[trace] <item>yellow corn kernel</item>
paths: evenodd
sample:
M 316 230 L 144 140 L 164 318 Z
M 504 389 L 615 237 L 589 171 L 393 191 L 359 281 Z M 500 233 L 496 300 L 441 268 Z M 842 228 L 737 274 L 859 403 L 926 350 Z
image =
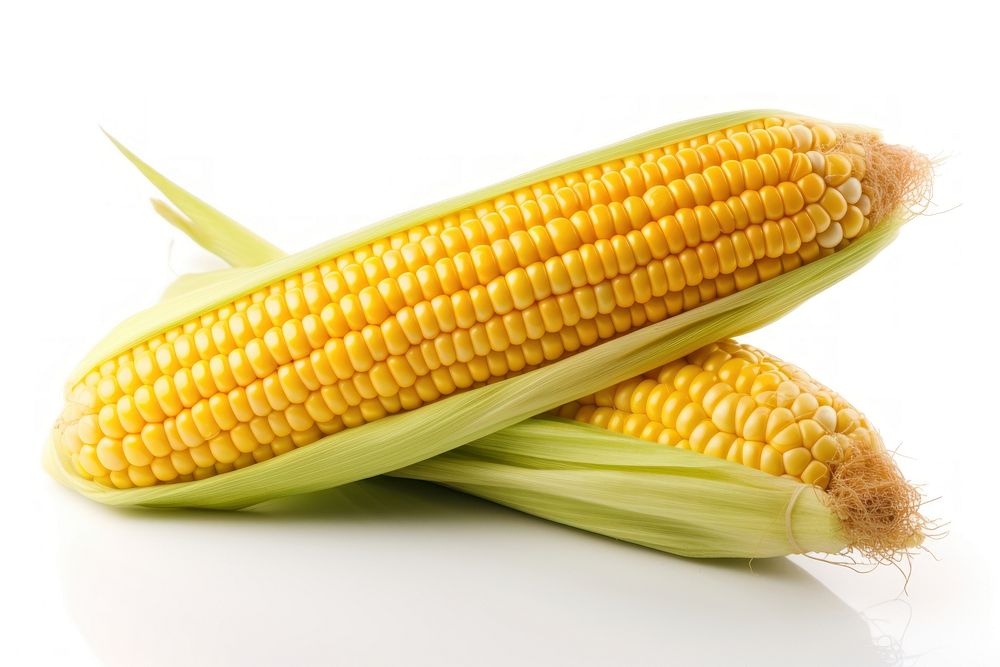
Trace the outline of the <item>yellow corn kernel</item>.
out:
M 831 467 L 841 461 L 847 446 L 877 446 L 867 420 L 838 396 L 795 367 L 750 346 L 729 340 L 704 347 L 681 359 L 557 409 L 560 416 L 620 431 L 649 441 L 690 450 L 742 464 L 775 475 L 784 475 L 824 488 L 830 483 Z

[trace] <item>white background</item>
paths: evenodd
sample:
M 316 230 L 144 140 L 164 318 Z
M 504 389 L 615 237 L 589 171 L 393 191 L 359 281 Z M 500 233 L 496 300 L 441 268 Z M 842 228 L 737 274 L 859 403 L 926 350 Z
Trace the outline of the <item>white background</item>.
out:
M 0 663 L 9 665 L 652 664 L 986 665 L 998 658 L 997 473 L 1000 469 L 996 319 L 998 281 L 996 55 L 989 19 L 965 3 L 762 3 L 537 3 L 352 3 L 353 7 L 193 3 L 0 3 L 0 319 L 2 442 L 0 581 Z M 772 107 L 884 128 L 887 138 L 942 158 L 931 217 L 918 219 L 870 266 L 749 340 L 807 369 L 868 412 L 929 499 L 926 513 L 947 521 L 950 534 L 913 560 L 909 584 L 891 567 L 861 574 L 803 558 L 719 563 L 684 560 L 571 530 L 433 487 L 385 479 L 239 514 L 115 512 L 90 503 L 54 485 L 39 467 L 43 440 L 60 407 L 62 382 L 88 347 L 124 317 L 152 303 L 175 273 L 216 266 L 206 254 L 154 216 L 146 200 L 153 192 L 97 129 L 102 125 L 171 177 L 290 251 L 356 227 L 666 123 L 745 107 Z

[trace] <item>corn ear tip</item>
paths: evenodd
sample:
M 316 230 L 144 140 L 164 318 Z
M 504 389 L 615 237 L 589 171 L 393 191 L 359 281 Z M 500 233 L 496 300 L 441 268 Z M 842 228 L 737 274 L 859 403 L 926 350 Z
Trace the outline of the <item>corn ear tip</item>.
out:
M 918 487 L 906 480 L 890 452 L 885 447 L 877 432 L 873 432 L 875 442 L 865 443 L 852 438 L 843 458 L 832 466 L 831 482 L 823 495 L 823 500 L 839 518 L 850 544 L 850 549 L 866 560 L 877 563 L 897 562 L 908 557 L 913 549 L 920 547 L 926 537 L 933 537 L 936 523 L 921 514 L 925 501 Z

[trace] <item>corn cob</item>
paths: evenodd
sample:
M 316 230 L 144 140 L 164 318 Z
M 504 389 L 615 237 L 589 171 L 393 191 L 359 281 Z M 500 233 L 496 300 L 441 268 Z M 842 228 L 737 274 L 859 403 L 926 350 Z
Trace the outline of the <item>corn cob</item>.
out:
M 636 437 L 740 463 L 773 475 L 783 475 L 825 489 L 831 481 L 830 465 L 843 460 L 846 450 L 874 448 L 872 427 L 866 419 L 836 393 L 815 382 L 801 370 L 748 345 L 726 340 L 703 348 L 686 357 L 558 408 L 557 415 Z
M 552 415 L 589 425 L 582 431 L 569 422 L 534 419 L 502 430 L 476 442 L 391 474 L 441 483 L 543 517 L 684 555 L 758 557 L 810 551 L 834 553 L 849 549 L 877 561 L 896 560 L 921 543 L 930 526 L 920 513 L 921 496 L 902 476 L 870 422 L 848 402 L 798 368 L 749 345 L 725 340 L 551 411 Z M 629 438 L 607 439 L 594 436 L 593 427 Z
M 420 219 L 418 224 L 323 255 L 307 251 L 294 270 L 199 311 L 91 361 L 71 383 L 65 409 L 56 426 L 57 454 L 79 478 L 122 489 L 203 479 L 262 462 L 338 433 L 557 362 L 608 340 L 694 310 L 847 248 L 909 199 L 916 187 L 913 153 L 881 143 L 872 131 L 789 116 L 761 116 L 606 160 L 574 163 L 575 168 Z

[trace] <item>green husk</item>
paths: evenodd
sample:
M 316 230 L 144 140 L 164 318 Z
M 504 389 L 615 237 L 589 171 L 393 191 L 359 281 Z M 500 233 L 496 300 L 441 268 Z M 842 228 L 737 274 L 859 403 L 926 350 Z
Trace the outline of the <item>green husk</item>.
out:
M 207 249 L 234 266 L 254 266 L 283 257 L 285 253 L 279 248 L 240 225 L 226 215 L 180 188 L 140 160 L 110 134 L 105 133 L 112 142 L 185 216 L 178 213 L 157 200 L 153 201 L 154 207 L 162 217 Z
M 843 250 L 745 290 L 627 334 L 531 372 L 456 395 L 411 411 L 336 433 L 313 444 L 251 466 L 199 481 L 124 490 L 110 489 L 78 477 L 54 441 L 46 450 L 46 465 L 61 482 L 97 501 L 111 505 L 190 506 L 235 509 L 282 496 L 324 489 L 392 471 L 423 461 L 550 409 L 684 355 L 708 343 L 755 329 L 781 317 L 800 303 L 857 270 L 892 241 L 907 216 L 902 209 Z M 97 363 L 183 321 L 351 248 L 391 234 L 447 212 L 554 175 L 778 112 L 752 111 L 714 116 L 669 126 L 461 197 L 400 216 L 299 253 L 250 267 L 254 253 L 264 252 L 249 231 L 156 173 L 118 143 L 119 148 L 191 219 L 191 228 L 201 230 L 191 236 L 213 253 L 224 247 L 232 263 L 243 268 L 225 270 L 208 277 L 191 277 L 172 289 L 170 298 L 122 323 L 90 353 L 70 379 L 71 386 Z
M 552 521 L 683 556 L 758 558 L 807 552 L 838 553 L 849 545 L 837 515 L 828 507 L 821 490 L 790 479 L 772 476 L 751 468 L 690 451 L 667 447 L 580 423 L 553 418 L 533 418 L 490 434 L 468 445 L 389 474 L 437 483 Z

